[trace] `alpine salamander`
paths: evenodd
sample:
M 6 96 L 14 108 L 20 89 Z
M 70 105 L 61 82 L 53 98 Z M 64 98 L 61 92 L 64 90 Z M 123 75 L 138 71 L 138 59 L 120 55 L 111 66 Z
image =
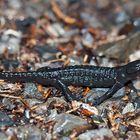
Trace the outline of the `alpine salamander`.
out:
M 115 94 L 118 90 L 127 85 L 132 88 L 134 89 L 134 87 L 131 80 L 135 80 L 139 75 L 140 77 L 140 60 L 136 60 L 136 61 L 131 62 L 123 66 L 113 67 L 112 68 L 108 67 L 104 67 L 87 65 L 81 65 L 69 66 L 54 68 L 44 67 L 40 68 L 36 71 L 24 72 L 0 72 L 0 79 L 2 79 L 8 82 L 13 82 L 11 83 L 20 82 L 32 82 L 40 84 L 44 86 L 53 86 L 62 91 L 63 94 L 68 101 L 76 100 L 80 100 L 75 97 L 71 92 L 68 87 L 70 85 L 79 86 L 83 86 L 99 88 L 110 88 L 106 93 L 97 99 L 94 100 L 92 104 L 97 105 L 110 98 Z

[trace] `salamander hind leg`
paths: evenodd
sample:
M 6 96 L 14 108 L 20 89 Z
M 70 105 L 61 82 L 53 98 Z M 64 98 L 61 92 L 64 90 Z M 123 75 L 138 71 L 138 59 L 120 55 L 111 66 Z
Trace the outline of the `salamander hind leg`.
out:
M 62 91 L 62 93 L 68 101 L 78 100 L 77 99 L 74 95 L 73 95 L 69 89 L 62 81 L 58 80 L 52 80 L 51 83 L 51 85 Z
M 112 97 L 119 89 L 123 87 L 123 85 L 121 83 L 117 82 L 106 92 L 106 93 L 97 99 L 94 99 L 93 104 L 94 105 L 96 106 L 100 104 L 106 100 Z

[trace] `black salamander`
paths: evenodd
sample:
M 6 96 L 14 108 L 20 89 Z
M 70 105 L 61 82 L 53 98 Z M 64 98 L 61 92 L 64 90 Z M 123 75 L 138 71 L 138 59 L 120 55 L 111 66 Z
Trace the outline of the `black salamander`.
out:
M 83 86 L 99 88 L 110 88 L 106 93 L 97 99 L 94 100 L 92 104 L 97 105 L 110 98 L 121 88 L 127 85 L 132 88 L 135 89 L 132 83 L 132 80 L 135 80 L 139 75 L 140 77 L 140 60 L 136 60 L 136 61 L 131 62 L 126 65 L 117 67 L 111 67 L 113 68 L 107 67 L 94 66 L 86 65 L 79 65 L 62 67 L 56 68 L 52 68 L 44 67 L 40 68 L 36 71 L 26 72 L 0 72 L 0 79 L 2 79 L 8 82 L 13 82 L 11 83 L 20 82 L 32 82 L 36 83 L 41 84 L 44 86 L 53 86 L 62 91 L 63 94 L 68 101 L 76 100 L 80 100 L 75 97 L 70 91 L 68 87 L 69 85 L 78 86 Z

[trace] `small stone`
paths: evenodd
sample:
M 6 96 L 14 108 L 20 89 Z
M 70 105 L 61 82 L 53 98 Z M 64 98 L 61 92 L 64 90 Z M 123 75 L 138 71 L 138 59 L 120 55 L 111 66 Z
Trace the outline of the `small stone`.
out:
M 121 126 L 120 124 L 119 129 L 122 135 L 124 135 L 128 130 L 128 128 L 126 126 L 122 125 Z
M 127 13 L 123 11 L 123 12 L 118 13 L 118 15 L 116 17 L 116 23 L 121 23 L 127 21 L 129 18 L 127 14 L 125 14 Z
M 63 113 L 62 114 L 56 115 L 54 119 L 55 122 L 56 120 L 56 125 L 55 123 L 54 127 L 53 131 L 54 129 L 53 133 L 55 134 L 61 132 L 61 131 L 65 131 L 65 132 L 69 131 L 78 126 L 87 124 L 87 121 L 83 119 L 80 118 L 80 117 L 69 114 Z
M 0 125 L 1 127 L 10 126 L 14 124 L 14 123 L 10 117 L 4 112 L 0 112 Z
M 24 96 L 32 97 L 39 98 L 39 99 L 43 97 L 42 96 L 38 90 L 35 84 L 33 83 L 25 83 L 25 87 L 24 92 L 23 91 Z
M 11 110 L 16 106 L 11 102 L 12 101 L 8 98 L 4 98 L 3 97 L 2 102 L 6 109 Z
M 93 42 L 94 42 L 94 38 L 93 37 L 89 32 L 85 31 L 83 31 L 83 37 L 82 41 L 84 45 L 88 46 L 92 46 Z
M 108 43 L 104 45 L 103 45 L 96 50 L 99 55 L 102 54 L 106 56 L 108 58 L 114 58 L 119 60 L 123 60 L 122 61 L 129 57 L 129 55 L 133 53 L 136 50 L 140 43 L 140 32 L 137 32 L 125 38 L 123 38 L 117 41 L 113 41 L 112 43 Z
M 136 31 L 139 31 L 140 29 L 140 18 L 136 18 L 135 20 L 134 18 L 133 24 L 135 28 Z
M 0 52 L 0 54 L 2 54 L 6 51 L 7 51 L 11 54 L 13 54 L 18 53 L 20 49 L 20 45 L 21 37 L 22 37 L 21 32 L 19 32 L 14 30 L 8 29 L 10 30 L 6 30 L 0 37 L 0 49 L 1 47 Z
M 1 132 L 0 133 L 0 140 L 8 140 L 8 137 L 5 133 Z
M 40 130 L 40 129 L 33 125 L 26 125 L 24 126 L 19 126 L 17 132 L 17 137 L 21 139 L 30 140 L 42 140 L 42 134 Z
M 135 110 L 135 108 L 133 104 L 132 103 L 128 103 L 124 108 L 122 112 L 122 114 L 125 114 L 129 112 L 134 112 Z
M 91 130 L 80 135 L 78 137 L 79 140 L 86 140 L 97 139 L 101 140 L 108 139 L 113 139 L 114 137 L 112 131 L 106 128 L 102 128 L 98 130 Z

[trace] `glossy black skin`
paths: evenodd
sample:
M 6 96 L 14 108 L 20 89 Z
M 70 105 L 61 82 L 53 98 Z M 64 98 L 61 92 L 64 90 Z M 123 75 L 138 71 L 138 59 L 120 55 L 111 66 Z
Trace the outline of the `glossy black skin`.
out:
M 79 66 L 79 65 L 63 67 L 55 68 L 42 67 L 36 71 L 28 72 L 1 72 L 0 75 L 0 79 L 2 79 L 6 81 L 15 83 L 16 82 L 33 82 L 41 84 L 45 86 L 53 86 L 61 90 L 64 95 L 68 101 L 77 100 L 75 96 L 71 93 L 67 86 L 71 85 L 78 86 L 99 87 L 103 88 L 104 87 L 110 88 L 105 94 L 94 101 L 93 102 L 94 105 L 97 105 L 101 103 L 105 100 L 111 97 L 121 88 L 126 85 L 134 89 L 133 85 L 132 84 L 132 80 L 136 79 L 140 74 L 140 60 L 136 60 L 136 61 L 131 62 L 126 65 L 123 66 L 110 68 L 111 67 L 102 67 L 85 65 Z

